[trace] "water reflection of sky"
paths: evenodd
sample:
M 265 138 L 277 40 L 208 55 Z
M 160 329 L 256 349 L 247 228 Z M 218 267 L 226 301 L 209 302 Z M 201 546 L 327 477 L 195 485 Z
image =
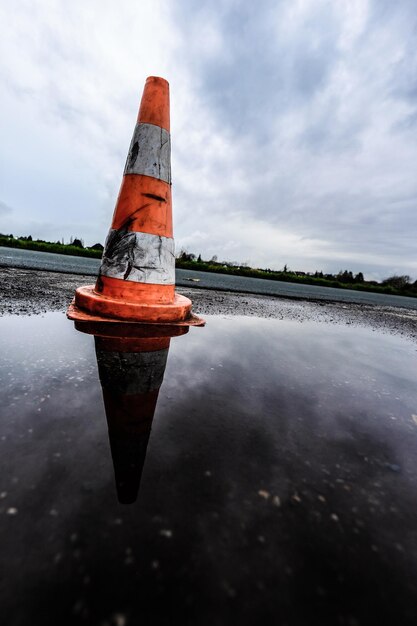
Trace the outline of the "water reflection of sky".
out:
M 29 318 L 5 317 L 0 320 L 1 433 L 0 524 L 7 581 L 2 590 L 2 604 L 19 624 L 93 623 L 102 624 L 156 623 L 229 624 L 233 623 L 344 624 L 413 624 L 416 608 L 416 469 L 417 433 L 416 346 L 409 341 L 360 328 L 241 318 L 210 318 L 205 329 L 193 329 L 185 336 L 172 339 L 147 450 L 138 499 L 133 505 L 118 503 L 93 337 L 77 332 L 61 313 Z

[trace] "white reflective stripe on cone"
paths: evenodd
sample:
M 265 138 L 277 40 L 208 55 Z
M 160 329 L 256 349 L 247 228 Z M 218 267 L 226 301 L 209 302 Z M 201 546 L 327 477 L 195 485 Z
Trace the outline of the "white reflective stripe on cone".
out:
M 175 285 L 175 270 L 174 239 L 146 233 L 116 230 L 111 229 L 107 237 L 100 269 L 100 274 L 109 277 L 144 283 L 167 285 Z
M 140 174 L 150 176 L 161 180 L 171 184 L 171 170 L 170 157 L 171 149 L 169 132 L 159 126 L 143 123 L 138 123 L 135 129 L 127 158 L 124 174 Z
M 159 389 L 163 380 L 168 354 L 168 349 L 159 350 L 152 352 L 132 353 L 120 352 L 107 352 L 96 347 L 96 352 L 100 379 L 102 386 L 115 393 L 126 395 L 146 393 Z

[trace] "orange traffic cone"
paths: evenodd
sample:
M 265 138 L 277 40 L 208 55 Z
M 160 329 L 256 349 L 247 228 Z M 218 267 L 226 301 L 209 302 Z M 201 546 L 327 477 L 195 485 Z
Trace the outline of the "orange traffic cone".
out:
M 175 293 L 175 261 L 172 222 L 170 142 L 169 85 L 163 78 L 149 77 L 146 82 L 139 111 L 138 118 L 128 155 L 123 179 L 110 230 L 106 242 L 96 286 L 81 287 L 76 290 L 75 297 L 67 312 L 68 317 L 75 320 L 118 321 L 191 325 L 204 325 L 204 321 L 191 313 L 192 300 Z

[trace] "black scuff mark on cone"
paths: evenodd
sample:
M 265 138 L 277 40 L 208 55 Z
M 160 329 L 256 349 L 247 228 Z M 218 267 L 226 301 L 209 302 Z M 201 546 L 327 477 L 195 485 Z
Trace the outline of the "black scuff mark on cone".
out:
M 133 145 L 131 151 L 129 159 L 129 163 L 128 168 L 133 168 L 135 164 L 139 151 L 139 144 L 137 140 Z
M 123 277 L 124 280 L 128 279 L 129 276 L 133 267 L 130 261 L 128 261 L 127 266 L 127 268 Z
M 166 204 L 167 200 L 165 198 L 156 194 L 148 193 L 143 193 L 142 195 L 145 197 L 156 200 L 160 202 L 165 202 Z M 144 207 L 139 207 L 141 208 L 136 210 L 139 210 L 143 208 Z M 147 206 L 149 205 L 144 205 Z
M 102 267 L 105 270 L 111 269 L 112 271 L 123 275 L 124 281 L 128 278 L 134 266 L 136 241 L 136 233 L 127 231 L 125 228 L 121 230 L 111 230 L 106 241 L 105 249 L 103 254 Z
M 101 273 L 101 267 L 96 281 L 95 290 L 96 291 L 100 294 L 103 290 L 103 286 L 104 287 L 102 278 Z
M 124 231 L 122 232 L 127 232 L 132 224 L 136 218 L 136 214 L 141 211 L 150 206 L 151 206 L 151 203 L 145 203 L 133 211 L 122 223 L 120 227 L 119 232 Z M 147 194 L 142 194 L 145 195 Z
M 161 143 L 160 156 L 161 154 L 160 163 L 164 163 L 164 167 L 165 173 L 164 179 L 171 185 L 171 162 L 170 135 L 168 132 L 166 137 L 167 137 L 165 141 L 163 141 L 163 133 L 161 128 Z M 160 178 L 161 176 L 161 165 L 160 167 Z M 165 150 L 165 145 L 167 147 Z
M 162 258 L 161 260 L 163 246 L 162 237 L 160 236 L 158 236 L 158 253 L 160 265 L 162 262 Z
M 139 282 L 147 282 L 152 277 L 152 282 L 156 281 L 161 284 L 172 284 L 172 279 L 169 269 L 174 258 L 174 252 L 168 243 L 170 240 L 160 235 L 156 236 L 129 231 L 125 228 L 121 230 L 111 230 L 106 241 L 100 273 L 104 276 L 114 277 L 123 280 L 131 280 Z
M 163 144 L 162 135 L 163 137 L 162 127 L 160 130 L 160 141 L 159 156 L 160 156 L 158 164 L 159 176 L 160 179 L 161 177 L 161 167 L 162 149 Z

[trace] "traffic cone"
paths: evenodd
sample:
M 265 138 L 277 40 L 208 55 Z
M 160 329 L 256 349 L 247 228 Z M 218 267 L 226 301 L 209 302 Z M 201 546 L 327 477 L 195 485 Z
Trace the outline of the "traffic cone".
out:
M 127 159 L 122 183 L 104 250 L 97 284 L 78 288 L 66 315 L 72 320 L 115 321 L 193 325 L 204 325 L 204 321 L 191 313 L 191 300 L 175 292 L 175 262 L 172 220 L 170 140 L 169 85 L 165 78 L 149 77 L 146 81 L 137 121 Z

